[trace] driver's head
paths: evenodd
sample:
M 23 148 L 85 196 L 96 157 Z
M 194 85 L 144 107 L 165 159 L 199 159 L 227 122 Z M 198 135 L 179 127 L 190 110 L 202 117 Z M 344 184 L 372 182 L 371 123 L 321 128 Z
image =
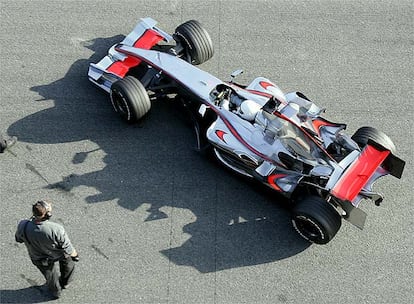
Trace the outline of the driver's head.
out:
M 253 121 L 255 118 L 257 113 L 260 111 L 261 107 L 259 104 L 251 100 L 247 99 L 241 103 L 238 113 L 242 118 L 249 121 Z

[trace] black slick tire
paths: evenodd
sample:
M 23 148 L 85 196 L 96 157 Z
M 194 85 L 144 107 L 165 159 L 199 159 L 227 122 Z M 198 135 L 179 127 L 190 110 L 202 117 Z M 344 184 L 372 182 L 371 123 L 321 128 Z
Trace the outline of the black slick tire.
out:
M 363 148 L 367 145 L 368 141 L 368 140 L 372 140 L 387 149 L 391 151 L 391 153 L 395 154 L 396 150 L 396 148 L 394 144 L 390 138 L 384 133 L 372 127 L 365 126 L 358 129 L 351 138 L 362 148 Z
M 190 20 L 178 26 L 175 31 L 175 37 L 178 42 L 182 44 L 185 50 L 190 57 L 191 63 L 195 65 L 198 65 L 203 63 L 210 59 L 213 56 L 214 52 L 212 41 L 208 33 L 197 20 Z
M 139 80 L 131 76 L 128 76 L 124 78 L 117 81 L 111 86 L 110 95 L 111 102 L 115 111 L 120 115 L 122 119 L 129 123 L 134 123 L 138 121 L 146 115 L 149 111 L 151 107 L 151 103 L 147 92 L 145 88 Z
M 328 202 L 317 196 L 309 196 L 297 202 L 292 211 L 292 223 L 297 232 L 304 238 L 310 242 L 317 244 L 325 244 L 332 240 L 341 227 L 341 217 L 337 211 Z

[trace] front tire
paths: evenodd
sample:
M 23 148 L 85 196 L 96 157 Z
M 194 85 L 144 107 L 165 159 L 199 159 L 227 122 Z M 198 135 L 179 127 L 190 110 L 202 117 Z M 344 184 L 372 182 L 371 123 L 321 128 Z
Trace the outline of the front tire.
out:
M 317 196 L 311 196 L 301 200 L 300 200 L 294 208 L 292 213 L 292 223 L 297 232 L 304 238 L 309 241 L 316 244 L 325 244 L 332 240 L 341 227 L 341 217 L 335 209 L 328 202 Z
M 123 79 L 116 81 L 111 87 L 110 96 L 111 102 L 115 110 L 121 117 L 123 119 L 129 123 L 133 123 L 138 121 L 146 115 L 150 111 L 151 103 L 148 94 L 145 88 L 139 80 L 131 76 L 128 76 Z
M 212 41 L 208 33 L 197 20 L 190 20 L 178 26 L 175 31 L 175 36 L 178 42 L 184 47 L 185 51 L 189 56 L 191 64 L 198 65 L 204 63 L 212 57 L 214 53 Z
M 390 151 L 391 151 L 391 153 L 395 154 L 396 150 L 396 148 L 394 144 L 390 138 L 384 133 L 372 127 L 365 126 L 358 129 L 351 138 L 353 140 L 358 144 L 360 148 L 364 148 L 367 144 L 369 139 L 379 144 Z

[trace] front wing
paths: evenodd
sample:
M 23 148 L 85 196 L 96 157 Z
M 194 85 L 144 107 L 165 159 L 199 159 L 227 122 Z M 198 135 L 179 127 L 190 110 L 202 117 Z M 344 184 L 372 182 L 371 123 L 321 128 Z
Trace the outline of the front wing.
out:
M 101 59 L 97 64 L 91 63 L 89 69 L 88 74 L 89 80 L 109 93 L 112 84 L 119 79 L 124 78 L 131 68 L 138 66 L 141 62 L 141 60 L 133 56 L 128 56 L 117 51 L 113 45 L 108 52 L 108 55 Z M 151 18 L 143 18 L 135 27 L 132 32 L 125 37 L 126 38 L 119 43 L 122 45 L 134 48 L 146 49 L 150 49 L 159 42 L 163 40 L 167 42 L 172 41 L 173 37 L 155 26 L 157 22 Z

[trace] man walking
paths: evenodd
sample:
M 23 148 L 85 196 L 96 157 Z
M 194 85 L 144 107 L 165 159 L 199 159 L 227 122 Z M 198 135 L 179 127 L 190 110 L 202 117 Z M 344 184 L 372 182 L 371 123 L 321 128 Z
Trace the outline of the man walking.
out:
M 18 225 L 15 237 L 16 241 L 25 244 L 32 262 L 41 272 L 46 279 L 46 283 L 54 298 L 59 298 L 61 294 L 61 290 L 66 288 L 72 279 L 75 266 L 74 262 L 79 260 L 78 254 L 73 246 L 62 225 L 49 221 L 51 215 L 52 208 L 51 204 L 41 199 L 32 206 L 33 217 L 29 220 L 22 220 Z

